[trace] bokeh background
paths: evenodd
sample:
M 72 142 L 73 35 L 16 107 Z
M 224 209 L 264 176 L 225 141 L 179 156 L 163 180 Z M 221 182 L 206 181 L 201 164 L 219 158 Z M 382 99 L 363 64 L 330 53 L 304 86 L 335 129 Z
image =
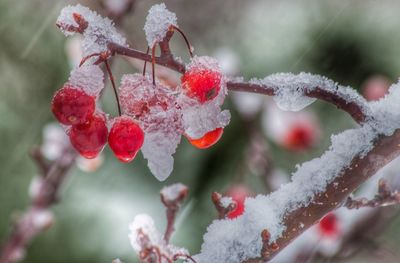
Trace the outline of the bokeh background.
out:
M 176 235 L 172 238 L 174 243 L 188 248 L 193 253 L 198 253 L 207 225 L 217 216 L 209 197 L 212 191 L 224 192 L 234 185 L 246 185 L 251 193 L 266 193 L 265 178 L 248 165 L 248 148 L 255 130 L 266 143 L 267 164 L 273 171 L 280 171 L 281 177 L 294 171 L 296 164 L 320 155 L 329 145 L 330 135 L 355 125 L 347 115 L 324 103 L 316 102 L 305 110 L 311 114 L 319 134 L 312 146 L 300 152 L 285 148 L 276 136 L 268 133 L 267 119 L 273 103 L 271 99 L 247 97 L 235 94 L 225 102 L 232 114 L 232 120 L 220 142 L 209 150 L 197 150 L 183 139 L 175 155 L 175 167 L 172 175 L 164 182 L 157 181 L 149 171 L 141 154 L 130 164 L 119 163 L 107 147 L 103 154 L 104 160 L 99 168 L 88 173 L 87 169 L 74 168 L 61 193 L 61 200 L 54 208 L 56 219 L 53 227 L 36 238 L 27 252 L 24 263 L 66 263 L 109 262 L 118 257 L 125 262 L 138 262 L 128 240 L 128 224 L 138 213 L 147 213 L 154 218 L 160 231 L 164 229 L 165 223 L 164 209 L 159 200 L 159 191 L 163 186 L 176 182 L 181 182 L 190 187 L 190 194 L 178 218 Z M 380 83 L 395 82 L 400 74 L 400 30 L 399 1 L 381 0 L 304 0 L 300 1 L 224 0 L 164 0 L 168 8 L 177 13 L 179 25 L 187 33 L 198 55 L 213 55 L 220 59 L 225 71 L 234 75 L 239 74 L 246 78 L 261 77 L 277 72 L 311 72 L 327 76 L 344 85 L 349 85 L 362 92 L 369 78 L 379 76 Z M 29 203 L 28 187 L 38 172 L 28 153 L 31 147 L 43 143 L 43 127 L 55 121 L 50 111 L 51 96 L 67 79 L 72 66 L 67 54 L 69 43 L 54 24 L 61 7 L 78 1 L 30 0 L 0 0 L 0 242 L 8 235 L 12 222 Z M 400 220 L 394 212 L 386 225 L 371 241 L 349 257 L 336 257 L 330 262 L 398 262 L 400 241 Z M 143 27 L 148 8 L 159 1 L 135 0 L 131 12 L 118 21 L 118 27 L 127 37 L 131 46 L 142 50 L 146 48 Z M 135 65 L 121 58 L 113 59 L 113 70 L 118 80 L 122 74 L 139 71 Z M 115 115 L 116 109 L 113 95 L 109 86 L 102 100 L 104 110 Z M 175 53 L 188 62 L 187 51 L 182 40 L 176 36 L 171 44 Z M 108 13 L 100 1 L 79 1 L 104 15 Z M 314 257 L 313 262 L 327 262 L 325 257 Z

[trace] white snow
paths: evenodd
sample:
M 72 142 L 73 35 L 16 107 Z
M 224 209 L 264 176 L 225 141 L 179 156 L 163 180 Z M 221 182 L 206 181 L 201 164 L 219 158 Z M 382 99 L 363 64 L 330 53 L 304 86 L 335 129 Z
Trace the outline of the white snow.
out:
M 84 66 L 78 67 L 71 71 L 71 74 L 69 78 L 68 84 L 69 84 L 75 87 L 78 87 L 85 91 L 87 94 L 98 97 L 100 93 L 104 87 L 104 75 L 102 71 L 99 66 L 95 65 Z
M 182 192 L 184 192 L 188 190 L 187 186 L 186 186 L 181 183 L 177 183 L 172 185 L 163 187 L 161 191 L 160 192 L 162 196 L 167 200 L 165 201 L 172 201 L 176 200 L 180 196 Z
M 233 203 L 234 203 L 233 199 L 231 197 L 227 196 L 224 197 L 223 196 L 220 200 L 220 205 L 221 203 L 222 207 L 227 208 Z
M 133 221 L 129 227 L 130 232 L 129 237 L 132 246 L 138 255 L 143 248 L 140 240 L 141 236 L 141 233 L 147 236 L 149 239 L 148 247 L 157 247 L 160 251 L 160 253 L 170 258 L 177 254 L 189 255 L 188 251 L 184 248 L 178 247 L 171 244 L 167 244 L 155 226 L 154 220 L 150 216 L 146 214 L 140 214 L 135 217 Z M 165 263 L 169 262 L 164 259 L 160 259 L 160 263 Z
M 157 43 L 162 41 L 165 37 L 171 25 L 177 26 L 177 19 L 176 14 L 166 9 L 164 2 L 160 4 L 154 5 L 149 9 L 144 28 L 147 42 L 149 47 L 153 47 Z
M 88 8 L 79 4 L 74 6 L 70 5 L 63 8 L 57 20 L 57 24 L 66 36 L 72 35 L 76 32 L 70 30 L 73 27 L 79 27 L 73 17 L 73 13 L 81 15 L 88 23 L 88 26 L 83 33 L 84 38 L 82 44 L 83 56 L 87 56 L 96 53 L 107 51 L 107 44 L 111 42 L 121 45 L 127 46 L 125 38 L 117 32 L 112 21 L 108 18 L 104 18 Z

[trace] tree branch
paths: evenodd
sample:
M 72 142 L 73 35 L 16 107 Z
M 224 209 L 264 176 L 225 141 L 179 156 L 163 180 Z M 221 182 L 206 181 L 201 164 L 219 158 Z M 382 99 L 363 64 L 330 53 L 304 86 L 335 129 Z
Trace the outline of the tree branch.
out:
M 36 149 L 34 152 L 34 159 L 39 167 L 45 172 L 42 176 L 38 190 L 33 196 L 31 201 L 31 205 L 27 208 L 25 212 L 15 224 L 9 236 L 4 242 L 0 255 L 0 263 L 13 263 L 21 260 L 24 256 L 26 247 L 36 235 L 50 227 L 52 223 L 52 215 L 50 211 L 50 207 L 57 202 L 61 185 L 66 178 L 75 161 L 76 153 L 70 146 L 63 150 L 63 154 L 49 167 L 43 165 L 43 156 Z

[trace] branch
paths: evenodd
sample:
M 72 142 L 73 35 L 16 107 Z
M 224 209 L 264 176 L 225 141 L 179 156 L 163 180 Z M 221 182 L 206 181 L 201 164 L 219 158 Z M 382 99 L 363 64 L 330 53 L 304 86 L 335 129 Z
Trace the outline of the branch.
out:
M 44 166 L 43 157 L 36 149 L 34 152 L 34 159 L 42 170 L 46 172 L 42 177 L 39 188 L 32 198 L 31 205 L 27 208 L 25 212 L 15 224 L 9 236 L 5 241 L 0 254 L 0 263 L 13 263 L 21 260 L 24 256 L 26 247 L 34 237 L 51 226 L 52 222 L 52 214 L 50 211 L 51 206 L 57 202 L 60 188 L 67 176 L 74 163 L 76 155 L 74 151 L 69 147 L 63 150 L 65 151 L 60 158 L 55 161 L 50 167 Z
M 354 199 L 349 196 L 346 200 L 343 206 L 349 209 L 358 209 L 364 207 L 373 207 L 371 208 L 377 207 L 393 205 L 400 203 L 400 193 L 396 190 L 397 191 L 392 191 L 384 179 L 380 179 L 378 186 L 378 192 L 373 199 L 369 200 L 366 198 Z
M 218 218 L 220 219 L 224 219 L 231 211 L 235 210 L 236 206 L 236 203 L 234 202 L 224 203 L 224 198 L 229 198 L 227 197 L 223 197 L 220 193 L 214 192 L 213 192 L 211 197 L 212 201 L 213 202 L 215 207 L 218 212 Z M 231 199 L 229 200 L 225 200 L 226 201 L 232 201 Z

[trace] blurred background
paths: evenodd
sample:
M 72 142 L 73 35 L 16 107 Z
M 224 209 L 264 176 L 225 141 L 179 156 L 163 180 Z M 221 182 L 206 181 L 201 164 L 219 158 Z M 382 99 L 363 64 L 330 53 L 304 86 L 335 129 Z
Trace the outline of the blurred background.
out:
M 100 158 L 94 162 L 79 160 L 63 188 L 60 202 L 54 206 L 55 222 L 52 228 L 37 237 L 31 245 L 23 262 L 30 263 L 64 263 L 109 262 L 118 257 L 125 262 L 139 262 L 128 240 L 128 226 L 136 214 L 147 213 L 153 217 L 162 232 L 165 226 L 165 211 L 159 200 L 159 192 L 162 187 L 177 182 L 182 182 L 190 188 L 189 196 L 179 215 L 173 242 L 177 245 L 187 247 L 192 254 L 198 253 L 207 226 L 217 215 L 209 196 L 215 191 L 232 195 L 266 193 L 287 181 L 297 164 L 318 156 L 329 147 L 331 135 L 356 125 L 346 114 L 325 103 L 316 102 L 301 113 L 288 113 L 280 111 L 271 99 L 256 95 L 231 93 L 224 106 L 231 111 L 232 119 L 219 143 L 207 151 L 196 149 L 183 138 L 176 154 L 173 174 L 164 182 L 157 181 L 150 172 L 141 154 L 130 164 L 121 164 L 107 147 Z M 303 0 L 299 1 L 223 0 L 165 0 L 167 7 L 177 14 L 179 26 L 186 32 L 198 55 L 210 55 L 218 58 L 223 69 L 228 75 L 260 78 L 276 72 L 309 72 L 324 75 L 344 85 L 356 88 L 369 100 L 376 100 L 383 96 L 391 83 L 396 82 L 400 72 L 400 31 L 399 0 Z M 124 7 L 127 0 L 69 1 L 35 0 L 28 1 L 0 0 L 0 230 L 0 242 L 6 238 L 12 223 L 29 203 L 29 188 L 38 171 L 28 154 L 32 146 L 45 144 L 57 131 L 50 109 L 51 96 L 67 80 L 70 71 L 77 59 L 76 38 L 66 39 L 54 24 L 62 6 L 79 2 L 102 14 L 117 17 L 117 27 L 128 39 L 130 46 L 142 50 L 147 49 L 143 29 L 148 8 L 160 1 L 134 0 L 128 13 L 119 16 L 119 8 Z M 308 261 L 281 258 L 281 262 L 398 262 L 400 243 L 400 216 L 395 206 L 373 212 L 382 216 L 382 224 L 353 221 L 358 225 L 366 224 L 351 240 L 331 249 L 314 249 L 305 256 Z M 140 71 L 137 62 L 118 57 L 112 60 L 113 71 L 118 81 L 122 74 Z M 116 115 L 116 107 L 110 84 L 102 99 L 104 110 Z M 172 42 L 173 52 L 188 62 L 187 51 L 181 37 L 175 36 Z M 338 220 L 346 221 L 346 215 L 337 214 Z M 371 233 L 372 225 L 376 225 L 378 231 Z

